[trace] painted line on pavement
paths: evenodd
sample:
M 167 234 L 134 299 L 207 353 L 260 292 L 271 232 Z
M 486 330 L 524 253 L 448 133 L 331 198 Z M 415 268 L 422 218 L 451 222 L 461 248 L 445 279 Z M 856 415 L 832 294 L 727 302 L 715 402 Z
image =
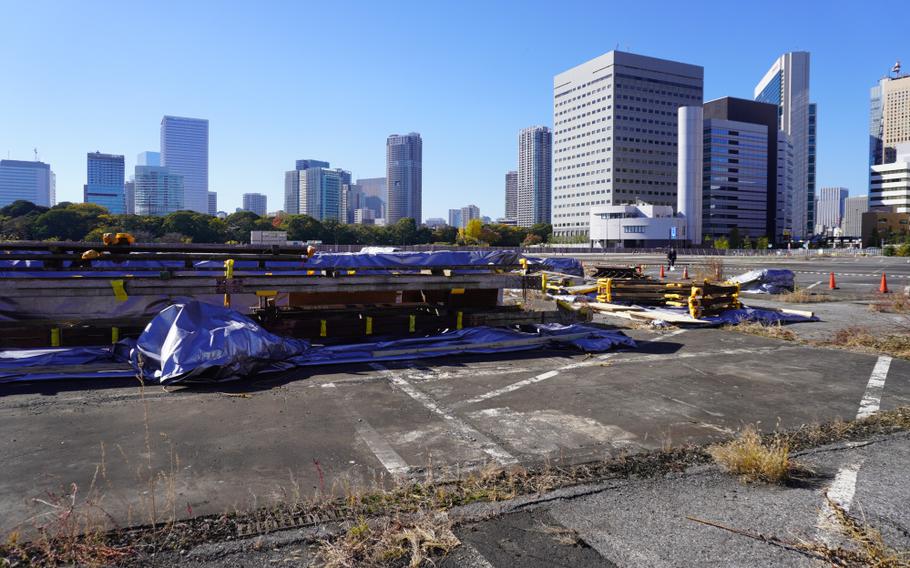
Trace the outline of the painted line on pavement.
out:
M 614 353 L 609 353 L 597 357 L 593 360 L 588 360 L 563 366 L 558 369 L 548 371 L 537 375 L 533 377 L 512 383 L 506 386 L 457 403 L 453 406 L 456 408 L 477 403 L 506 394 L 513 392 L 527 386 L 538 383 L 557 376 L 560 372 L 602 364 L 616 354 Z M 645 343 L 655 342 L 669 338 L 678 335 L 687 329 L 679 329 L 668 333 L 662 334 L 655 338 L 647 341 Z
M 822 283 L 822 281 L 818 281 L 808 286 L 807 287 L 806 289 L 811 289 L 817 286 Z
M 356 430 L 358 435 L 363 441 L 388 472 L 395 476 L 406 476 L 410 470 L 409 466 L 403 459 L 367 421 L 362 419 L 358 424 Z
M 479 446 L 481 450 L 502 465 L 509 465 L 518 463 L 517 459 L 486 436 L 453 414 L 426 394 L 417 389 L 401 376 L 378 363 L 370 363 L 372 368 L 383 373 L 392 385 L 406 394 L 432 412 L 440 416 L 448 425 L 451 432 L 462 441 Z
M 892 359 L 890 356 L 880 356 L 877 361 L 868 382 L 856 417 L 859 419 L 870 416 L 879 410 L 884 387 L 886 379 Z

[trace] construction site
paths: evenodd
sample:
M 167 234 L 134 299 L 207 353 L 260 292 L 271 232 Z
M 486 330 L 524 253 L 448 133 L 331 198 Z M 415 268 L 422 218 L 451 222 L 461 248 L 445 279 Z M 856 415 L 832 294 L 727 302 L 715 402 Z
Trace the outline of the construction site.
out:
M 853 255 L 681 256 L 672 267 L 661 254 L 531 254 L 495 249 L 338 253 L 297 246 L 144 244 L 118 233 L 101 242 L 0 242 L 0 399 L 4 474 L 0 480 L 0 565 L 234 566 L 817 566 L 910 566 L 910 443 L 910 264 L 903 258 Z M 746 446 L 757 452 L 747 467 L 729 456 Z

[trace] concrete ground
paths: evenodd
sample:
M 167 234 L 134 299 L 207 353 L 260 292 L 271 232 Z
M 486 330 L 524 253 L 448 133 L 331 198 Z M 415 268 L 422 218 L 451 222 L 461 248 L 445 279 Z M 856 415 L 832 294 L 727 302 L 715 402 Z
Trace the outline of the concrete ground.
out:
M 54 498 L 77 487 L 79 497 L 98 501 L 116 524 L 141 524 L 153 518 L 184 517 L 249 508 L 313 493 L 370 487 L 393 479 L 498 464 L 578 463 L 627 451 L 718 440 L 753 422 L 767 429 L 856 417 L 861 400 L 886 409 L 910 404 L 910 361 L 810 346 L 711 329 L 659 331 L 627 330 L 640 343 L 637 349 L 594 356 L 559 351 L 423 360 L 408 363 L 298 369 L 275 377 L 208 389 L 144 387 L 129 381 L 104 383 L 64 382 L 0 386 L 0 452 L 4 465 L 0 485 L 0 533 L 40 523 Z M 698 554 L 718 565 L 749 565 L 750 542 L 726 563 L 723 555 L 739 538 L 679 519 L 682 512 L 756 530 L 805 528 L 811 507 L 819 508 L 820 489 L 759 497 L 710 469 L 663 482 L 628 482 L 621 489 L 495 521 L 460 535 L 482 557 L 474 566 L 517 566 L 517 552 L 572 566 L 693 565 L 668 554 Z M 855 263 L 850 259 L 798 261 L 797 282 L 806 288 L 836 269 L 844 301 L 808 307 L 846 324 L 876 316 L 855 296 L 873 294 L 876 273 L 886 269 L 892 282 L 910 284 L 910 264 L 877 258 Z M 906 437 L 830 454 L 831 458 L 892 447 L 878 457 L 866 456 L 860 475 L 894 480 L 908 460 Z M 555 548 L 533 528 L 554 523 L 577 531 L 584 544 L 571 551 Z M 793 325 L 799 334 L 841 323 Z M 887 488 L 868 500 L 889 508 Z M 747 269 L 754 260 L 725 260 L 725 266 Z M 692 498 L 693 488 L 704 488 L 705 502 Z M 680 537 L 660 546 L 663 531 Z M 497 541 L 483 540 L 486 533 L 505 535 Z M 793 516 L 788 518 L 785 504 L 792 501 Z M 825 472 L 840 467 L 824 461 Z M 908 520 L 900 516 L 895 522 L 907 528 Z M 763 498 L 777 508 L 762 509 Z M 536 565 L 525 557 L 520 565 Z

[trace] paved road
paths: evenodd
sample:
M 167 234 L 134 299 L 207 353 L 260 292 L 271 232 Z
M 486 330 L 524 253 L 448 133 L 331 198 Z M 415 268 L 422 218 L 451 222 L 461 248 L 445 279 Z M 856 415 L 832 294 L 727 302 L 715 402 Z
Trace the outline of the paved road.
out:
M 223 391 L 139 389 L 133 384 L 87 385 L 78 383 L 4 386 L 0 392 L 0 451 L 4 465 L 0 483 L 0 530 L 9 530 L 37 512 L 32 498 L 58 492 L 76 482 L 83 496 L 93 483 L 107 510 L 119 523 L 147 521 L 151 510 L 151 491 L 155 488 L 155 508 L 162 516 L 225 512 L 318 491 L 342 490 L 346 485 L 365 487 L 394 477 L 495 463 L 579 462 L 627 450 L 656 448 L 668 443 L 703 442 L 726 436 L 745 423 L 787 427 L 854 416 L 874 371 L 883 361 L 877 356 L 819 349 L 718 330 L 690 330 L 663 335 L 643 330 L 629 333 L 642 342 L 637 350 L 592 357 L 549 351 L 506 357 L 481 357 L 431 360 L 381 368 L 368 366 L 301 369 L 267 381 L 252 380 Z M 910 403 L 910 361 L 890 360 L 884 386 L 876 392 L 884 409 Z

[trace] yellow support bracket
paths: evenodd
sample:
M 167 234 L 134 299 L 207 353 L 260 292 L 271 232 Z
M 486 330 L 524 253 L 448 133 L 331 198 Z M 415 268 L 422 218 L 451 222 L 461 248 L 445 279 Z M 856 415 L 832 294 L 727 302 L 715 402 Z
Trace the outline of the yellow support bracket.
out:
M 111 280 L 110 284 L 113 290 L 114 295 L 117 302 L 122 302 L 127 300 L 128 296 L 125 290 L 123 280 Z

